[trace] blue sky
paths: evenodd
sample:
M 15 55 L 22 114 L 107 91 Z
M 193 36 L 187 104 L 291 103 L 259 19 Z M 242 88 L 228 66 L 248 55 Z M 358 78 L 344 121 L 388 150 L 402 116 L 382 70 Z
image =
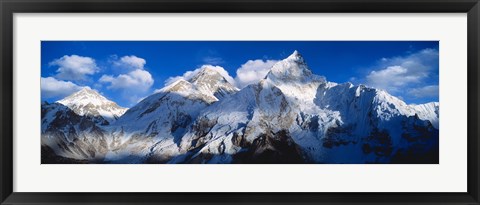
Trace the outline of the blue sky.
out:
M 256 82 L 277 61 L 285 58 L 295 50 L 300 51 L 313 73 L 324 76 L 330 81 L 339 83 L 348 82 L 367 85 L 385 90 L 409 103 L 424 103 L 438 100 L 439 68 L 438 41 L 43 41 L 41 47 L 41 61 L 42 101 L 54 102 L 86 86 L 95 89 L 108 98 L 125 107 L 131 107 L 142 98 L 151 94 L 157 89 L 161 88 L 167 83 L 179 78 L 187 78 L 196 69 L 206 66 L 210 66 L 224 73 L 234 83 L 240 88 L 249 83 Z

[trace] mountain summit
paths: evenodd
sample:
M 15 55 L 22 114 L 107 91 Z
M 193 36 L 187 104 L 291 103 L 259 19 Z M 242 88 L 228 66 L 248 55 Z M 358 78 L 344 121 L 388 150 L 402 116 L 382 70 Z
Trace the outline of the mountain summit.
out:
M 291 55 L 286 58 L 286 59 L 295 61 L 299 62 L 303 62 L 303 63 L 305 62 L 302 55 L 296 50 L 294 50 L 294 51 Z
M 240 90 L 234 86 L 229 82 L 217 71 L 213 69 L 205 66 L 202 70 L 189 80 L 192 84 L 196 86 L 198 90 L 205 94 L 214 96 L 218 99 L 221 99 L 228 95 L 232 94 Z
M 301 54 L 295 50 L 292 54 L 285 59 L 276 63 L 270 70 L 266 77 L 266 78 L 272 81 L 276 84 L 287 83 L 287 84 L 296 83 L 308 83 L 312 81 L 318 80 L 318 76 L 314 76 L 308 66 Z
M 63 99 L 56 102 L 64 105 L 72 110 L 77 114 L 81 116 L 100 117 L 109 122 L 110 123 L 114 121 L 126 112 L 127 108 L 120 107 L 114 102 L 109 100 L 91 88 L 85 87 L 79 91 L 70 95 Z
M 180 79 L 162 88 L 159 92 L 171 92 L 176 93 L 191 99 L 200 99 L 208 103 L 212 103 L 217 101 L 223 98 L 228 95 L 232 94 L 240 90 L 234 86 L 229 82 L 217 71 L 209 67 L 204 66 L 194 75 L 188 79 Z
M 299 99 L 302 101 L 299 103 L 304 103 L 308 101 L 308 103 L 312 104 L 317 91 L 316 90 L 320 84 L 326 83 L 325 77 L 316 75 L 312 73 L 303 57 L 299 52 L 295 50 L 291 55 L 284 59 L 274 64 L 262 82 L 270 84 L 280 89 L 284 95 L 289 96 L 291 100 Z

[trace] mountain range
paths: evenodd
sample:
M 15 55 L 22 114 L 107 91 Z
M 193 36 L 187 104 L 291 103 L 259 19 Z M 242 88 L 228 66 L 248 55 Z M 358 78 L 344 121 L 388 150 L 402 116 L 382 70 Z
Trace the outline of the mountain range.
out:
M 348 163 L 353 164 L 376 163 L 439 163 L 439 102 L 416 105 L 410 105 L 382 90 L 362 85 L 328 82 L 325 77 L 313 74 L 301 54 L 295 50 L 290 56 L 274 65 L 263 79 L 240 90 L 230 83 L 217 71 L 206 67 L 189 79 L 181 79 L 167 85 L 129 109 L 123 108 L 91 89 L 85 88 L 55 103 L 42 102 L 42 128 L 41 133 L 42 163 L 247 163 Z

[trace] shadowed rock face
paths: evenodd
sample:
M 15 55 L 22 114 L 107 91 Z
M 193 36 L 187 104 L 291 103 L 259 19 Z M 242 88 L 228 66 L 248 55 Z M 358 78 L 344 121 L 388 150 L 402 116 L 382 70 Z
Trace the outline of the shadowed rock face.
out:
M 74 111 L 69 108 L 58 103 L 49 104 L 45 102 L 42 106 L 42 146 L 47 147 L 54 153 L 61 157 L 84 160 L 97 160 L 103 158 L 108 149 L 106 141 L 105 130 L 100 127 L 96 123 L 98 119 L 94 117 L 84 116 L 77 115 Z
M 252 142 L 248 142 L 244 137 L 245 136 L 236 135 L 232 138 L 232 142 L 237 146 L 241 147 L 240 152 L 231 155 L 232 161 L 229 163 L 250 164 L 281 164 L 304 163 L 310 163 L 303 158 L 302 150 L 295 143 L 289 135 L 288 131 L 282 130 L 276 133 L 268 132 L 259 136 Z M 201 163 L 210 163 L 225 154 L 225 144 L 221 144 L 217 148 L 218 153 L 216 154 L 205 152 L 197 152 L 206 146 L 204 144 L 199 146 L 195 143 L 197 147 L 192 149 L 190 155 L 187 154 L 187 156 L 183 163 L 192 163 L 196 164 Z M 194 155 L 195 152 L 199 153 L 198 155 Z
M 56 154 L 53 150 L 53 149 L 48 146 L 42 146 L 41 149 L 41 163 L 44 164 L 87 164 L 91 162 L 87 160 L 79 160 L 70 158 L 62 157 Z
M 361 85 L 355 86 L 350 83 L 339 84 L 326 81 L 324 77 L 314 75 L 309 69 L 304 59 L 297 51 L 273 66 L 263 80 L 239 90 L 213 69 L 205 68 L 189 79 L 178 80 L 138 103 L 119 118 L 105 123 L 98 116 L 82 115 L 73 109 L 58 103 L 52 104 L 42 103 L 42 162 L 49 163 L 229 163 L 256 164 L 333 163 L 438 163 L 438 103 L 411 106 L 383 91 Z M 81 108 L 88 109 L 93 113 L 102 108 L 88 105 Z M 87 94 L 82 96 L 99 96 Z
M 304 163 L 308 163 L 308 161 L 304 158 L 300 147 L 297 146 L 286 130 L 282 130 L 276 133 L 269 133 L 263 134 L 254 140 L 252 144 L 245 145 L 242 147 L 245 151 L 237 153 L 234 157 L 233 163 L 252 164 L 281 164 Z

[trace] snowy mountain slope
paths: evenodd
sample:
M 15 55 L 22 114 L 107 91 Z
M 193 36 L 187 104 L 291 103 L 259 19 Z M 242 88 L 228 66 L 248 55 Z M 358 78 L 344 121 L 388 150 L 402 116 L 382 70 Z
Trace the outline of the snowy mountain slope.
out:
M 114 127 L 122 126 L 132 128 L 128 131 L 138 131 L 142 128 L 148 127 L 148 124 L 158 119 L 163 119 L 169 122 L 179 122 L 184 124 L 192 120 L 191 118 L 196 116 L 200 110 L 224 97 L 234 93 L 239 90 L 229 83 L 217 72 L 210 68 L 206 68 L 188 81 L 181 79 L 164 87 L 158 92 L 146 98 L 130 109 L 116 122 Z
M 77 114 L 81 116 L 87 115 L 88 116 L 100 118 L 108 122 L 103 122 L 104 125 L 109 124 L 113 122 L 125 113 L 127 109 L 119 106 L 116 103 L 109 100 L 104 97 L 97 92 L 87 87 L 61 100 L 57 101 L 57 102 L 66 106 L 73 110 Z
M 118 147 L 132 147 L 128 149 L 115 149 L 108 155 L 107 160 L 112 160 L 117 161 L 121 159 L 125 156 L 139 156 L 140 158 L 135 160 L 143 160 L 156 146 L 161 147 L 172 147 L 173 154 L 177 154 L 175 142 L 176 138 L 181 138 L 184 130 L 195 118 L 199 111 L 208 106 L 211 101 L 216 100 L 209 96 L 205 96 L 201 93 L 193 89 L 191 84 L 186 81 L 182 80 L 173 84 L 162 92 L 157 93 L 148 97 L 130 109 L 109 128 L 112 132 L 112 137 Z
M 288 116 L 292 115 L 291 110 L 285 97 L 278 88 L 272 86 L 267 82 L 263 81 L 255 85 L 250 85 L 233 95 L 205 109 L 192 126 L 188 133 L 182 138 L 181 145 L 181 150 L 186 153 L 181 160 L 188 160 L 182 162 L 191 162 L 227 163 L 232 161 L 232 155 L 242 151 L 245 146 L 250 146 L 257 137 L 264 133 L 279 132 L 284 124 L 289 124 L 294 121 Z
M 238 91 L 238 89 L 226 81 L 224 77 L 214 70 L 209 68 L 204 68 L 188 81 L 181 79 L 164 87 L 158 92 L 146 98 L 130 109 L 110 127 L 116 142 L 122 146 L 136 147 L 134 152 L 124 153 L 124 150 L 110 153 L 107 160 L 116 160 L 121 158 L 125 155 L 132 155 L 141 156 L 141 160 L 147 156 L 158 162 L 163 162 L 164 159 L 179 153 L 178 143 L 183 136 L 186 130 L 193 122 L 201 110 L 213 103 L 225 97 Z M 162 153 L 156 157 L 149 157 L 149 156 L 159 152 Z M 134 136 L 144 140 L 139 140 L 131 141 Z
M 419 118 L 423 120 L 427 120 L 431 122 L 434 127 L 438 129 L 439 127 L 439 103 L 437 102 L 433 102 L 429 103 L 416 105 L 411 105 L 411 106 L 415 111 Z
M 364 157 L 364 160 L 375 162 L 376 161 L 388 160 L 397 154 L 401 154 L 408 151 L 410 147 L 417 146 L 423 147 L 429 149 L 438 143 L 438 131 L 433 127 L 431 122 L 418 117 L 416 110 L 399 99 L 386 93 L 385 91 L 367 87 L 362 85 L 354 86 L 348 82 L 344 84 L 338 84 L 330 87 L 324 86 L 320 86 L 318 90 L 316 102 L 319 107 L 333 110 L 339 113 L 338 123 L 338 127 L 331 127 L 325 135 L 324 145 L 327 145 L 333 148 L 343 148 L 336 146 L 340 144 L 351 143 L 349 146 L 361 146 L 362 153 L 370 155 Z M 351 158 L 361 156 L 357 153 L 346 154 L 346 151 L 331 151 L 328 158 L 336 161 L 347 160 L 345 159 L 339 159 L 333 155 L 345 158 Z M 351 147 L 347 150 L 360 150 Z
M 105 130 L 98 126 L 94 117 L 86 116 L 81 116 L 77 114 L 69 108 L 59 103 L 42 103 L 42 110 L 41 123 L 42 121 L 41 138 L 42 150 L 46 149 L 58 156 L 71 159 L 86 159 L 94 161 L 97 160 L 102 159 L 108 148 L 106 143 Z
M 397 155 L 405 156 L 412 145 L 426 147 L 420 152 L 426 152 L 434 147 L 438 139 L 438 134 L 428 121 L 420 120 L 416 114 L 416 110 L 384 91 L 362 86 L 354 86 L 350 83 L 340 84 L 327 82 L 323 77 L 313 75 L 299 53 L 295 51 L 292 55 L 274 65 L 264 80 L 255 85 L 248 86 L 237 93 L 205 109 L 199 116 L 192 127 L 182 139 L 181 148 L 186 153 L 172 162 L 215 163 L 259 163 L 282 162 L 287 159 L 288 163 L 303 162 L 328 163 L 349 163 L 360 162 L 381 163 L 388 162 Z M 294 158 L 284 158 L 285 151 Z

